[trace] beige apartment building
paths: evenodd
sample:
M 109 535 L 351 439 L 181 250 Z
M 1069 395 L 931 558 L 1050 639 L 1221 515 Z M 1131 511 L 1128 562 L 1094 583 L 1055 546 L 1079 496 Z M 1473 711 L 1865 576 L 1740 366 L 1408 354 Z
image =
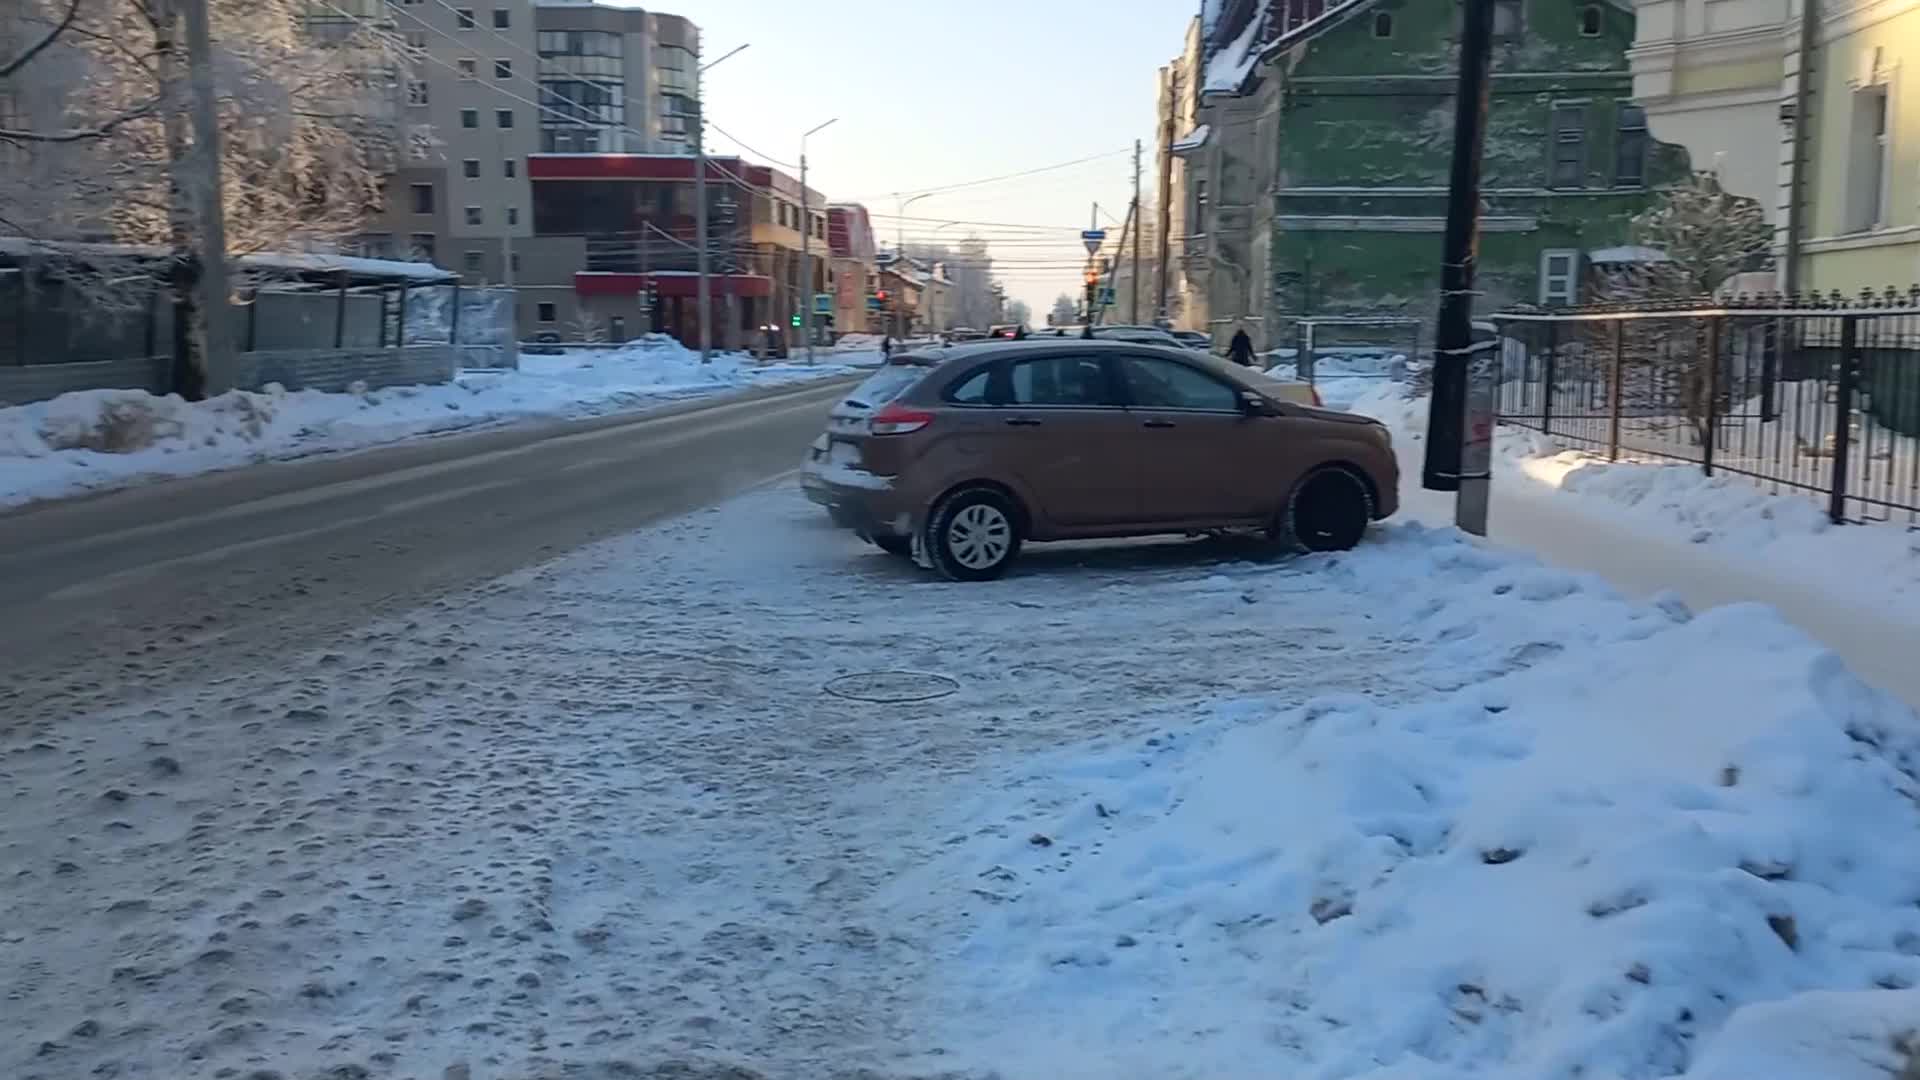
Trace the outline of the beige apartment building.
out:
M 1715 169 L 1727 190 L 1759 200 L 1774 224 L 1783 286 L 1789 278 L 1802 290 L 1854 292 L 1920 282 L 1920 48 L 1920 0 L 1641 0 L 1632 59 L 1636 99 L 1643 103 L 1655 137 L 1687 146 L 1696 168 Z M 1799 134 L 1802 172 L 1795 178 L 1795 134 Z M 1810 2 L 1814 15 L 1810 27 L 1802 19 Z
M 407 77 L 403 121 L 409 136 L 405 159 L 389 182 L 387 206 L 363 236 L 364 253 L 386 257 L 426 259 L 461 273 L 468 284 L 529 285 L 534 253 L 528 158 L 539 153 L 686 153 L 699 40 L 696 26 L 680 16 L 571 0 L 385 0 L 385 13 L 413 55 L 413 69 Z

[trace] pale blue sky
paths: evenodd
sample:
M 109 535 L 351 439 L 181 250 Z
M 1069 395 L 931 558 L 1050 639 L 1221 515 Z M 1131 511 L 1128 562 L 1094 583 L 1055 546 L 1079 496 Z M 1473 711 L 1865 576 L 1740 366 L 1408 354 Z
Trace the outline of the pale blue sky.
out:
M 744 42 L 751 47 L 707 72 L 705 88 L 709 121 L 762 152 L 744 156 L 798 163 L 800 134 L 828 118 L 838 122 L 808 140 L 809 184 L 836 200 L 859 200 L 875 213 L 898 213 L 891 191 L 910 191 L 1030 169 L 1125 148 L 1126 152 L 1063 170 L 922 198 L 907 210 L 914 217 L 1084 228 L 1094 199 L 1116 219 L 1101 219 L 1116 241 L 1131 191 L 1131 145 L 1144 141 L 1143 196 L 1152 199 L 1156 69 L 1178 53 L 1198 0 L 892 0 L 673 0 L 635 5 L 686 16 L 701 26 L 704 55 L 711 59 Z M 1080 289 L 1080 273 L 1066 264 L 1085 253 L 1072 233 L 1024 235 L 983 226 L 978 232 L 996 243 L 997 270 L 1013 295 L 1030 303 L 1039 322 L 1056 294 Z M 908 240 L 931 234 L 938 221 L 907 223 Z M 741 149 L 716 131 L 709 144 L 716 154 Z M 877 219 L 883 243 L 893 243 L 895 222 Z M 941 229 L 940 240 L 964 236 L 966 225 Z

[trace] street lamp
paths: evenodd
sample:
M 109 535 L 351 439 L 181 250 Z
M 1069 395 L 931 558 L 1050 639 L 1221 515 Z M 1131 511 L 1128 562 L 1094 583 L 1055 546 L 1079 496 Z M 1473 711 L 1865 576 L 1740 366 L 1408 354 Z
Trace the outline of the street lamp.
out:
M 696 68 L 694 75 L 693 141 L 696 203 L 697 317 L 699 324 L 698 336 L 702 364 L 711 361 L 711 302 L 708 215 L 706 187 L 707 169 L 704 151 L 704 112 L 701 77 L 707 70 L 744 50 L 749 43 L 743 43 L 712 61 Z
M 812 221 L 808 198 L 806 141 L 809 137 L 836 122 L 837 117 L 818 124 L 801 135 L 800 167 L 802 246 L 802 282 L 805 293 L 802 303 L 805 314 L 806 355 L 809 366 L 815 362 L 814 348 L 816 333 L 815 316 L 812 309 L 814 293 L 810 244 Z

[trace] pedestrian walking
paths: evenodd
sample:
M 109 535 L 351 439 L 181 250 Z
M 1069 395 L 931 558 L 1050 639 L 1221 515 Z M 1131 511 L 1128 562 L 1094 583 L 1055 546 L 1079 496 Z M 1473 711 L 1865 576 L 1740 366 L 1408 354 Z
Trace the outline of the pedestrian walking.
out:
M 892 340 L 890 334 L 883 335 L 882 347 L 883 359 L 890 359 L 892 348 Z
M 1249 367 L 1255 366 L 1253 349 L 1250 337 L 1242 327 L 1235 332 L 1231 340 L 1227 358 L 1232 362 Z

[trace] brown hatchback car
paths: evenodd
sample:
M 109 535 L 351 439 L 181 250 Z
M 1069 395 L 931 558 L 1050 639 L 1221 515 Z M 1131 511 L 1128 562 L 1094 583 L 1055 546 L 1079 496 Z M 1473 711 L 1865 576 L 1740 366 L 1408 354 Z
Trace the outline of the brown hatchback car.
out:
M 1387 428 L 1369 418 L 1290 403 L 1268 377 L 1190 350 L 1111 341 L 1046 338 L 982 343 L 898 356 L 832 412 L 825 463 L 807 479 L 811 495 L 827 506 L 835 521 L 890 552 L 909 555 L 954 580 L 989 580 L 1005 572 L 1025 542 L 1255 528 L 1306 550 L 1349 549 L 1361 540 L 1370 521 L 1386 518 L 1398 507 L 1398 468 Z

